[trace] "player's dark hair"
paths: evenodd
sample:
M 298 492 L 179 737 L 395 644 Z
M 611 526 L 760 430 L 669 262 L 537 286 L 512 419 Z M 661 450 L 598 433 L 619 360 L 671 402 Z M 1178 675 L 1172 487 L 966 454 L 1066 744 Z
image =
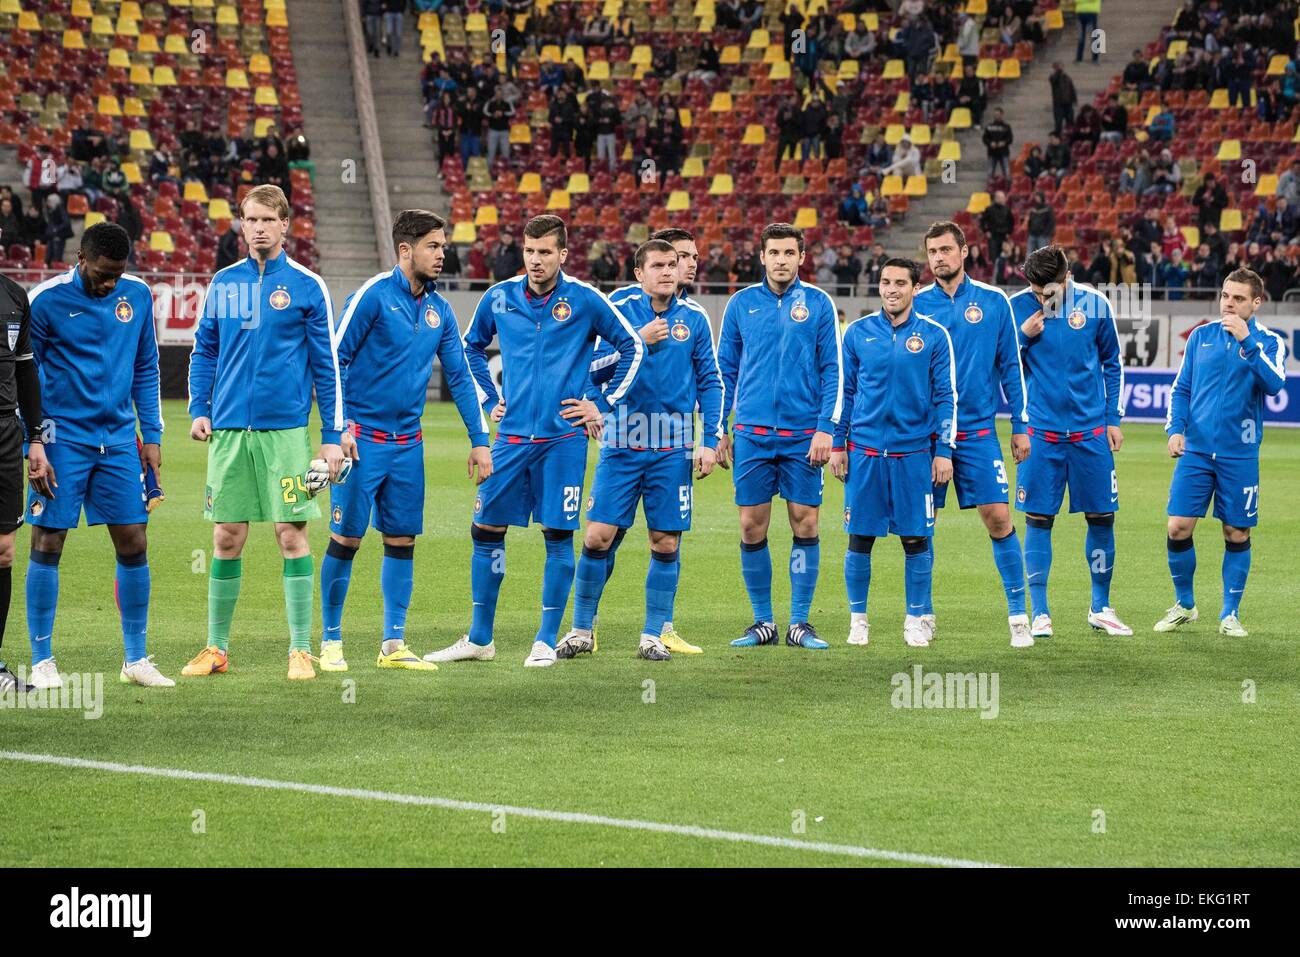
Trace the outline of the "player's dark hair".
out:
M 1238 268 L 1225 277 L 1224 283 L 1232 282 L 1250 285 L 1252 298 L 1263 298 L 1265 291 L 1263 280 L 1256 272 L 1248 268 Z
M 1064 282 L 1069 272 L 1069 263 L 1064 250 L 1058 245 L 1053 244 L 1036 249 L 1028 255 L 1022 266 L 1022 272 L 1031 285 L 1043 287 L 1053 283 Z
M 557 244 L 559 249 L 567 249 L 567 228 L 565 223 L 560 217 L 549 214 L 543 214 L 530 219 L 524 229 L 524 237 L 532 239 L 541 239 L 553 234 L 557 236 Z
M 643 268 L 649 255 L 654 252 L 660 252 L 673 256 L 675 262 L 677 253 L 669 241 L 651 238 L 637 248 L 635 255 L 635 264 L 638 269 Z
M 80 249 L 86 261 L 104 258 L 117 262 L 124 262 L 129 258 L 131 251 L 131 241 L 128 233 L 121 225 L 109 222 L 102 222 L 91 226 L 84 231 L 81 242 Z
M 413 245 L 425 236 L 434 231 L 446 229 L 447 221 L 438 214 L 422 209 L 408 209 L 400 212 L 394 219 L 392 230 L 394 252 L 397 252 L 398 246 L 402 243 Z
M 653 232 L 648 239 L 652 240 L 662 240 L 671 244 L 681 241 L 694 241 L 695 237 L 691 232 L 683 228 L 677 227 L 669 227 Z
M 760 234 L 760 248 L 765 251 L 768 240 L 793 238 L 797 240 L 798 249 L 800 253 L 805 252 L 805 240 L 803 231 L 791 224 L 778 222 L 767 225 Z
M 912 284 L 915 285 L 919 283 L 922 271 L 920 265 L 916 262 L 905 257 L 890 257 L 880 267 L 881 275 L 886 268 L 900 268 L 905 269 L 908 273 Z
M 959 248 L 968 245 L 964 232 L 959 225 L 951 221 L 937 221 L 931 225 L 924 235 L 924 241 L 939 238 L 946 234 L 952 234 Z

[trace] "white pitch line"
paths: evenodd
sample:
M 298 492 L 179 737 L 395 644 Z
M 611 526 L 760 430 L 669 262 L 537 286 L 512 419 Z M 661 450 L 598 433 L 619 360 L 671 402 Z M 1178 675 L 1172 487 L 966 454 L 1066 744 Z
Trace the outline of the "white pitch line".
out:
M 0 751 L 0 759 L 37 764 L 274 790 L 279 790 L 338 797 L 484 813 L 498 812 L 531 819 L 663 833 L 711 840 L 743 843 L 851 857 L 884 860 L 909 864 L 964 868 L 1001 867 L 992 863 L 921 854 L 700 827 L 589 814 L 466 801 L 433 796 L 405 794 L 206 772 L 125 764 L 54 755 Z

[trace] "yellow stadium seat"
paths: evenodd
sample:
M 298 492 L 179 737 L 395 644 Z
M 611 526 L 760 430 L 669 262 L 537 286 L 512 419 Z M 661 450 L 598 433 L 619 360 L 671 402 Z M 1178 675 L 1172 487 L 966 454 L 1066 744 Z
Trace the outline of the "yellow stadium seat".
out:
M 987 4 L 986 0 L 967 0 L 964 10 L 972 16 L 977 17 L 985 16 L 987 13 Z
M 254 105 L 271 106 L 278 106 L 278 99 L 274 88 L 270 86 L 258 86 L 255 91 L 254 100 Z
M 1200 240 L 1199 229 L 1195 226 L 1183 226 L 1179 230 L 1190 248 L 1195 249 L 1200 245 Z
M 631 54 L 630 61 L 631 65 L 640 65 L 649 66 L 652 62 L 652 49 L 649 45 L 639 44 L 634 46 Z
M 942 54 L 939 59 L 941 62 L 956 63 L 962 63 L 961 55 L 955 42 L 951 42 L 946 45 Z
M 527 123 L 511 124 L 509 140 L 510 144 L 517 144 L 528 145 L 532 143 L 532 134 L 531 129 Z
M 684 162 L 680 174 L 682 178 L 697 178 L 705 175 L 703 160 L 699 157 L 692 156 L 687 158 Z
M 998 61 L 990 58 L 982 58 L 978 60 L 976 71 L 976 77 L 987 80 L 996 78 L 998 65 Z
M 1212 109 L 1222 110 L 1228 108 L 1228 92 L 1226 88 L 1218 88 L 1213 91 L 1208 106 Z
M 797 211 L 793 225 L 798 228 L 803 229 L 808 229 L 815 228 L 818 224 L 818 214 L 816 208 L 808 207 L 800 207 Z
M 474 224 L 477 226 L 492 225 L 498 225 L 498 210 L 496 206 L 488 205 L 478 207 L 475 214 Z
M 721 50 L 719 59 L 720 65 L 738 65 L 741 61 L 741 51 L 739 45 L 727 45 Z
M 157 86 L 177 86 L 176 78 L 172 67 L 168 66 L 155 66 L 153 73 L 153 84 Z
M 474 243 L 476 239 L 476 230 L 474 224 L 468 221 L 462 221 L 454 224 L 451 240 L 452 244 L 459 244 L 466 245 Z
M 42 31 L 39 19 L 34 12 L 24 10 L 18 13 L 18 19 L 17 23 L 18 29 L 28 32 L 34 33 Z
M 183 190 L 183 200 L 194 201 L 206 204 L 210 200 L 203 182 L 196 180 L 190 180 L 185 182 Z
M 900 91 L 897 96 L 893 109 L 894 112 L 905 113 L 910 109 L 910 93 L 907 91 Z
M 133 151 L 152 151 L 155 147 L 150 132 L 146 129 L 135 129 L 130 131 L 129 138 L 129 149 Z
M 154 86 L 153 79 L 153 75 L 147 65 L 139 64 L 130 67 L 129 78 L 130 82 L 134 85 Z
M 166 253 L 173 253 L 175 248 L 172 237 L 170 233 L 162 230 L 155 230 L 150 235 L 149 245 L 151 250 Z
M 208 205 L 208 215 L 210 220 L 214 221 L 234 219 L 233 214 L 228 200 L 222 198 L 218 198 L 210 201 Z
M 138 164 L 133 161 L 130 161 L 120 164 L 120 169 L 126 178 L 128 183 L 132 185 L 137 185 L 143 182 L 143 178 Z
M 838 19 L 845 32 L 852 32 L 856 27 L 856 18 L 854 14 L 850 13 L 842 13 L 838 15 Z
M 288 23 L 287 16 L 285 11 L 281 9 L 268 10 L 266 18 L 266 26 L 278 28 L 288 28 Z
M 1241 144 L 1239 140 L 1231 139 L 1221 141 L 1216 157 L 1220 161 L 1232 161 L 1241 159 Z
M 464 20 L 464 29 L 466 33 L 475 33 L 473 32 L 486 33 L 488 30 L 488 22 L 485 14 L 480 12 L 468 14 Z
M 97 15 L 92 17 L 91 22 L 91 33 L 95 35 L 108 36 L 114 35 L 114 30 L 112 20 L 107 16 Z
M 1256 196 L 1264 197 L 1276 195 L 1278 180 L 1278 174 L 1264 174 L 1260 176 L 1255 193 Z
M 742 141 L 742 145 L 763 145 L 766 141 L 766 131 L 764 126 L 756 124 L 750 124 L 746 126 Z
M 93 16 L 93 10 L 88 0 L 74 0 L 71 5 L 70 16 L 78 18 L 88 18 Z M 0 13 L 6 13 L 13 12 L 5 8 L 11 4 L 0 4 Z M 20 8 L 16 0 L 14 0 L 13 6 L 15 10 Z
M 570 175 L 566 188 L 567 192 L 572 195 L 590 193 L 590 182 L 588 174 L 584 173 L 574 173 Z
M 687 107 L 679 107 L 678 111 L 679 121 L 684 129 L 690 129 L 693 124 L 693 117 L 691 109 Z
M 709 195 L 732 195 L 734 191 L 733 177 L 729 174 L 718 174 L 714 176 L 708 191 Z
M 966 211 L 974 215 L 978 215 L 984 211 L 991 203 L 991 197 L 989 193 L 985 192 L 973 192 L 967 205 Z
M 722 91 L 714 93 L 709 106 L 709 112 L 724 113 L 732 112 L 733 108 L 732 98 L 729 92 Z
M 240 23 L 237 9 L 232 5 L 222 5 L 217 7 L 216 20 L 218 25 L 236 26 Z
M 590 67 L 587 71 L 587 79 L 597 81 L 605 81 L 610 79 L 610 66 L 608 60 L 597 60 L 591 63 Z
M 102 115 L 113 116 L 122 116 L 117 97 L 109 95 L 101 95 L 98 99 L 98 103 L 97 112 Z
M 765 29 L 757 29 L 751 32 L 746 48 L 755 49 L 765 49 L 770 45 L 771 41 L 769 31 Z
M 621 12 L 622 6 L 621 0 L 605 0 L 602 10 L 603 15 L 612 19 L 616 19 Z
M 881 185 L 881 195 L 885 197 L 890 197 L 903 194 L 904 190 L 904 183 L 903 178 L 899 175 L 888 175 L 884 179 Z
M 138 40 L 136 47 L 138 53 L 145 54 L 156 54 L 162 52 L 155 35 L 146 33 L 141 35 Z
M 1020 61 L 1013 57 L 999 61 L 997 76 L 1000 79 L 1018 79 L 1021 75 L 1021 70 Z
M 787 80 L 791 78 L 792 74 L 789 62 L 783 60 L 769 65 L 769 79 L 776 81 Z
M 898 144 L 906 133 L 905 127 L 901 124 L 890 124 L 886 127 L 884 140 L 887 145 L 893 146 Z
M 910 139 L 915 146 L 928 146 L 932 141 L 932 131 L 928 124 L 920 123 L 912 126 L 909 132 Z
M 565 61 L 572 60 L 585 72 L 586 66 L 585 52 L 583 47 L 575 44 L 565 45 L 562 55 Z
M 867 12 L 862 15 L 862 21 L 868 30 L 874 32 L 879 30 L 879 21 L 877 12 Z
M 138 22 L 123 16 L 119 16 L 115 26 L 115 34 L 118 36 L 131 37 L 135 37 L 139 36 Z
M 86 213 L 83 222 L 84 228 L 90 228 L 90 227 L 106 221 L 106 217 L 104 213 L 92 210 Z
M 684 190 L 674 190 L 670 194 L 665 207 L 666 211 L 671 212 L 680 212 L 689 210 L 690 206 L 690 197 L 688 192 Z
M 516 192 L 523 194 L 539 193 L 543 190 L 540 175 L 535 172 L 525 172 L 520 178 Z
M 1289 60 L 1288 56 L 1284 54 L 1279 54 L 1271 57 L 1269 63 L 1266 73 L 1269 76 L 1280 76 L 1285 74 L 1285 68 Z
M 123 112 L 125 116 L 141 118 L 147 117 L 148 114 L 144 107 L 142 98 L 132 96 L 130 97 L 125 97 L 123 101 Z
M 138 21 L 142 18 L 142 11 L 139 3 L 134 0 L 126 0 L 119 5 L 119 16 Z
M 1059 7 L 1049 9 L 1045 11 L 1044 23 L 1047 30 L 1058 30 L 1062 29 L 1064 25 L 1063 14 Z
M 941 161 L 960 161 L 961 157 L 961 145 L 959 141 L 955 140 L 949 140 L 941 143 L 939 152 L 936 157 Z
M 846 58 L 840 64 L 837 76 L 841 79 L 850 80 L 854 79 L 859 75 L 860 69 L 859 63 L 855 60 Z
M 923 197 L 927 195 L 928 189 L 926 177 L 922 175 L 910 175 L 907 179 L 904 190 L 904 195 L 911 197 Z
M 185 37 L 179 34 L 172 34 L 166 36 L 164 42 L 164 52 L 174 55 L 184 54 L 190 52 Z
M 772 64 L 786 61 L 784 47 L 780 45 L 765 47 L 761 62 L 765 64 Z
M 1219 227 L 1220 231 L 1225 233 L 1235 231 L 1240 231 L 1243 227 L 1243 223 L 1241 210 L 1237 209 L 1224 209 L 1221 214 Z
M 1166 49 L 1165 55 L 1168 60 L 1176 60 L 1182 55 L 1187 52 L 1188 44 L 1185 39 L 1175 39 L 1170 41 Z
M 108 61 L 108 66 L 114 68 L 131 69 L 132 65 L 130 59 L 129 54 L 124 48 L 115 47 L 109 50 Z
M 245 70 L 239 69 L 228 69 L 227 72 L 225 86 L 230 89 L 249 89 L 250 87 Z
M 252 74 L 266 75 L 272 73 L 272 69 L 269 57 L 263 53 L 257 53 L 249 58 L 248 68 L 248 72 Z
M 972 125 L 972 118 L 969 108 L 965 107 L 954 107 L 950 113 L 947 125 L 950 129 L 969 129 Z
M 66 49 L 86 49 L 84 37 L 80 30 L 64 30 L 62 40 L 62 46 Z
M 269 129 L 274 126 L 275 122 L 274 118 L 270 117 L 259 117 L 254 120 L 254 136 L 258 138 L 266 136 Z
M 566 210 L 571 209 L 569 192 L 562 190 L 553 190 L 550 194 L 546 208 L 548 210 Z
M 903 79 L 906 75 L 903 61 L 899 59 L 891 59 L 886 62 L 884 70 L 882 74 L 882 79 Z

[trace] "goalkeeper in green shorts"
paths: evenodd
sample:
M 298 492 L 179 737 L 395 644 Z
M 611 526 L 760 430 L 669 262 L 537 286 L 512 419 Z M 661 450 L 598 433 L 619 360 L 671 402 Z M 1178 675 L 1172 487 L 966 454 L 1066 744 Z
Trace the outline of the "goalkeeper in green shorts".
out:
M 290 637 L 289 680 L 315 679 L 310 652 L 314 595 L 314 569 L 305 523 L 321 515 L 305 477 L 312 458 L 307 428 L 313 384 L 322 419 L 320 458 L 326 462 L 330 480 L 338 479 L 347 457 L 357 458 L 355 439 L 343 430 L 343 404 L 329 293 L 321 277 L 288 257 L 283 247 L 290 209 L 281 189 L 264 184 L 249 191 L 240 206 L 242 230 L 250 256 L 216 273 L 204 301 L 189 370 L 191 438 L 210 442 L 204 515 L 214 522 L 214 552 L 209 583 L 208 645 L 182 670 L 187 677 L 227 672 L 227 644 L 242 577 L 241 556 L 251 522 L 272 522 L 283 559 L 284 590 Z

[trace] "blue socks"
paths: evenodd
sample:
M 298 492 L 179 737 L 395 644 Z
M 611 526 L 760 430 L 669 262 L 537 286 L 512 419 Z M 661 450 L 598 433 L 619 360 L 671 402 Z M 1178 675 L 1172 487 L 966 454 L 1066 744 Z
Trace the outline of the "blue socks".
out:
M 1240 543 L 1225 542 L 1225 550 L 1222 567 L 1223 593 L 1223 604 L 1220 615 L 1221 620 L 1229 615 L 1236 615 L 1239 610 L 1251 563 L 1251 543 L 1248 539 Z
M 1000 539 L 991 539 L 995 564 L 1001 576 L 1008 606 L 1008 613 L 1012 616 L 1026 614 L 1025 567 L 1019 542 L 1014 527 L 1008 535 Z
M 774 622 L 771 595 L 772 565 L 767 538 L 757 543 L 749 543 L 741 542 L 741 563 L 742 575 L 753 609 L 755 621 L 762 622 Z
M 1173 582 L 1177 603 L 1187 610 L 1195 607 L 1193 584 L 1196 566 L 1196 556 L 1193 539 L 1190 537 L 1183 540 L 1167 539 L 1168 564 Z
M 384 606 L 384 641 L 393 640 L 400 641 L 404 640 L 405 623 L 413 587 L 413 557 L 414 545 L 401 546 L 385 544 L 380 577 Z
M 646 612 L 642 633 L 659 637 L 665 623 L 671 615 L 680 572 L 679 551 L 661 553 L 652 550 L 646 581 Z
M 820 554 L 819 537 L 808 538 L 794 537 L 790 560 L 791 604 L 790 623 L 805 623 L 809 621 L 811 604 L 814 596 L 819 570 Z
M 574 579 L 575 563 L 573 548 L 573 531 L 543 529 L 546 546 L 546 555 L 542 586 L 542 606 L 541 623 L 535 641 L 542 641 L 554 649 Z
M 615 565 L 615 556 L 625 537 L 627 529 L 619 528 L 615 534 L 615 536 L 607 551 L 608 558 L 606 565 L 605 581 L 607 582 L 613 573 Z
M 1051 536 L 1054 517 L 1050 516 L 1043 519 L 1030 516 L 1026 520 L 1026 534 L 1024 546 L 1024 560 L 1028 590 L 1034 615 L 1050 615 L 1047 596 L 1048 581 L 1052 560 L 1052 545 Z
M 585 631 L 591 631 L 597 611 L 599 601 L 613 564 L 612 556 L 613 546 L 607 550 L 590 549 L 584 546 L 576 567 L 576 576 L 574 586 L 574 607 L 573 628 Z
M 931 613 L 932 581 L 932 554 L 925 539 L 916 540 L 903 541 L 905 556 L 905 588 L 907 607 L 906 615 L 919 616 Z
M 871 575 L 871 550 L 875 537 L 850 535 L 848 549 L 845 556 L 844 569 L 847 596 L 851 613 L 866 614 Z
M 62 554 L 43 552 L 32 549 L 26 579 L 26 598 L 28 629 L 31 648 L 31 662 L 32 666 L 52 657 L 52 635 L 59 590 L 59 562 Z
M 1098 612 L 1110 605 L 1110 587 L 1115 561 L 1114 514 L 1087 518 L 1087 531 L 1085 541 L 1085 548 L 1091 576 L 1091 611 Z
M 353 560 L 358 550 L 330 538 L 320 570 L 320 582 L 323 630 L 322 641 L 342 640 L 341 623 L 343 608 L 349 586 Z
M 471 626 L 468 638 L 471 643 L 482 646 L 490 644 L 493 639 L 493 625 L 499 592 L 506 568 L 505 532 L 494 532 L 472 525 L 473 554 L 471 561 L 471 591 L 473 604 Z
M 116 569 L 116 595 L 120 613 L 126 663 L 133 663 L 146 657 L 146 636 L 151 583 L 146 551 L 132 556 L 117 554 Z

